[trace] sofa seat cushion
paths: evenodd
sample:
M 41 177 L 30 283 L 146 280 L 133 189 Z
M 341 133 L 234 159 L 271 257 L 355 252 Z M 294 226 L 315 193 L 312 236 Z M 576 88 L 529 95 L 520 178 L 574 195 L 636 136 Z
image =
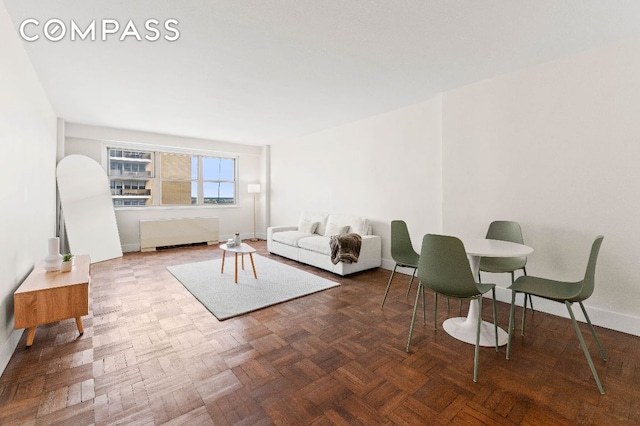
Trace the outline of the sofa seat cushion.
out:
M 305 238 L 301 238 L 298 242 L 298 247 L 311 251 L 323 254 L 329 256 L 331 252 L 330 243 L 330 237 L 326 236 L 317 236 L 309 236 Z
M 296 231 L 291 231 L 287 231 L 277 232 L 273 233 L 272 240 L 284 244 L 295 247 L 299 247 L 299 240 L 305 238 L 309 238 L 314 234 L 304 232 Z

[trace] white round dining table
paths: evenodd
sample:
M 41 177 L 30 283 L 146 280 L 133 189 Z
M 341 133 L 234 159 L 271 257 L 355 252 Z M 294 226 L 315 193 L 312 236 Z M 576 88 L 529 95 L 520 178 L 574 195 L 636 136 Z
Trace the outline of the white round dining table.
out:
M 481 257 L 524 257 L 534 252 L 533 248 L 525 245 L 506 241 L 480 238 L 482 239 L 462 239 L 470 264 L 471 270 L 475 279 L 478 278 L 480 261 Z M 475 345 L 476 341 L 476 332 L 479 304 L 477 300 L 471 300 L 468 313 L 466 317 L 460 317 L 450 318 L 443 322 L 443 329 L 451 336 L 467 343 Z M 489 322 L 483 321 L 481 325 L 480 342 L 480 346 L 485 346 L 489 347 L 495 345 L 495 336 L 493 324 Z M 498 327 L 498 345 L 502 346 L 507 344 L 508 336 L 507 332 Z

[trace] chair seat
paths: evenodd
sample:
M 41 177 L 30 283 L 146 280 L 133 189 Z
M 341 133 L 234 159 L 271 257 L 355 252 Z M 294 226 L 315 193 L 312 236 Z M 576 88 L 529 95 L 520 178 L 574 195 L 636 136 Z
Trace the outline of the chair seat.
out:
M 396 262 L 399 267 L 413 268 L 417 268 L 418 266 L 419 258 L 417 258 L 416 257 L 415 262 Z
M 486 293 L 494 288 L 495 288 L 496 284 L 488 283 L 476 283 L 476 285 L 478 289 L 481 294 L 485 294 Z
M 466 292 L 454 288 L 454 291 L 452 291 L 445 285 L 439 286 L 437 285 L 430 287 L 432 290 L 444 296 L 452 298 L 463 299 L 471 299 L 480 297 L 484 294 L 495 288 L 496 284 L 486 283 L 476 283 L 477 289 L 469 288 Z
M 556 301 L 562 302 L 566 300 L 572 301 L 580 292 L 582 288 L 582 282 L 567 282 L 548 279 L 532 276 L 520 276 L 508 289 Z

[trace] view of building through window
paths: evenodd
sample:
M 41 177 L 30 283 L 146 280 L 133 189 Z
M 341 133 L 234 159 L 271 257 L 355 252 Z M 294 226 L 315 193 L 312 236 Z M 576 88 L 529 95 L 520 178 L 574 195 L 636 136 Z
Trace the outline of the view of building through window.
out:
M 235 204 L 236 174 L 236 161 L 232 158 L 213 157 L 200 155 L 108 148 L 109 175 L 114 206 L 192 205 L 213 205 L 217 204 L 230 205 Z
M 152 193 L 154 170 L 153 153 L 141 151 L 133 151 L 118 149 L 108 149 L 109 157 L 109 173 L 111 192 L 114 206 L 144 206 L 153 204 Z

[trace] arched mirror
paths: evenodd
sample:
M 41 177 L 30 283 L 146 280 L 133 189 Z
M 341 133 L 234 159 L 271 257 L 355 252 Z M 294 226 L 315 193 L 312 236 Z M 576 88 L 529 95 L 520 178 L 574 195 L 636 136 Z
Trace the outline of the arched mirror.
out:
M 103 168 L 94 159 L 81 155 L 70 155 L 65 157 L 58 163 L 57 170 L 58 189 L 64 217 L 69 246 L 71 251 L 74 255 L 89 254 L 93 263 L 123 256 L 110 189 L 108 178 Z

